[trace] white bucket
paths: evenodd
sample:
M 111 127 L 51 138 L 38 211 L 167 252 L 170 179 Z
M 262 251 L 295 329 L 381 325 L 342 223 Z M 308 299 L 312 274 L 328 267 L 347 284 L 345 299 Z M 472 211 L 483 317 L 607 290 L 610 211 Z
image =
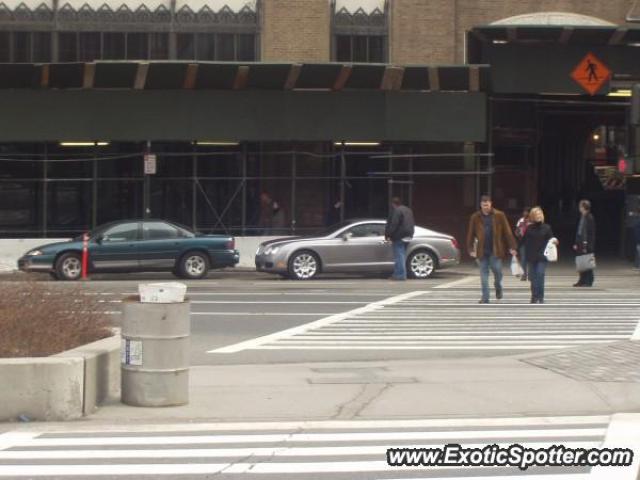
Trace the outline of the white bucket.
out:
M 139 284 L 138 289 L 141 303 L 183 303 L 186 294 L 187 285 L 177 282 L 168 282 L 166 283 Z

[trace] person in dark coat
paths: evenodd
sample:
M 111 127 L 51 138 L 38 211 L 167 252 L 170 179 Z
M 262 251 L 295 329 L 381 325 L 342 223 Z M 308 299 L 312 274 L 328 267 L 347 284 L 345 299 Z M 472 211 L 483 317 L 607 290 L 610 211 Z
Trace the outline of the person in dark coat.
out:
M 534 207 L 530 213 L 530 223 L 523 237 L 523 243 L 528 266 L 529 278 L 531 286 L 531 304 L 544 303 L 545 281 L 545 274 L 548 261 L 545 255 L 545 251 L 549 241 L 553 240 L 557 246 L 559 242 L 554 238 L 552 230 L 550 226 L 544 222 L 544 213 L 540 207 Z
M 414 216 L 412 210 L 403 204 L 399 197 L 393 197 L 391 204 L 391 211 L 386 224 L 385 233 L 385 239 L 392 242 L 394 257 L 394 267 L 393 280 L 406 280 L 407 276 L 406 269 L 406 251 L 408 244 L 414 235 L 415 225 Z
M 573 248 L 577 256 L 585 254 L 595 253 L 595 247 L 596 229 L 594 217 L 591 213 L 591 203 L 587 200 L 581 200 L 579 203 L 580 218 L 576 234 L 575 243 Z M 580 272 L 579 280 L 573 287 L 592 287 L 594 280 L 594 270 L 588 270 L 584 272 Z

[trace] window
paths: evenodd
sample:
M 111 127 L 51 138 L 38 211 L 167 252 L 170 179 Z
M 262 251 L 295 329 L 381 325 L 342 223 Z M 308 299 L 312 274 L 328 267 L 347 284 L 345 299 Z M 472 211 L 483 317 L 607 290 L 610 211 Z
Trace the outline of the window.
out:
M 211 61 L 216 60 L 216 41 L 215 34 L 206 33 L 197 34 L 197 60 Z
M 256 61 L 256 53 L 255 36 L 251 34 L 242 34 L 237 36 L 237 56 L 236 60 L 243 61 Z
M 165 60 L 169 58 L 169 39 L 167 33 L 156 32 L 149 34 L 150 50 L 150 59 L 155 60 Z
M 78 58 L 77 32 L 66 32 L 59 34 L 59 62 L 76 62 Z
M 385 226 L 380 224 L 362 224 L 364 225 L 359 225 L 352 228 L 348 231 L 352 236 L 354 238 L 373 237 L 377 237 L 384 236 Z
M 0 32 L 0 62 L 6 63 L 11 61 L 11 32 Z
M 236 60 L 235 49 L 235 36 L 232 34 L 220 34 L 217 38 L 217 60 L 222 61 L 232 61 Z
M 134 241 L 138 240 L 138 223 L 124 223 L 126 224 L 121 224 L 108 229 L 107 229 L 103 235 L 103 241 L 106 243 L 110 243 Z
M 102 58 L 106 60 L 120 60 L 125 59 L 125 33 L 109 32 L 105 32 L 103 35 L 103 53 Z
M 79 35 L 79 60 L 85 62 L 90 62 L 101 58 L 101 34 L 98 32 L 81 32 Z
M 148 35 L 145 33 L 127 33 L 127 52 L 126 59 L 141 60 L 148 59 L 149 55 Z
M 188 33 L 178 33 L 176 39 L 176 53 L 177 59 L 182 60 L 191 60 L 195 59 L 195 39 L 194 34 Z
M 385 50 L 386 40 L 386 36 L 380 35 L 337 35 L 336 40 L 335 51 L 336 61 L 347 62 L 376 63 L 384 63 L 386 60 Z
M 51 32 L 33 32 L 32 43 L 33 41 L 32 62 L 50 62 L 52 57 L 51 50 Z
M 175 239 L 181 237 L 180 233 L 177 228 L 162 222 L 143 222 L 143 234 L 145 240 L 154 240 Z
M 30 32 L 14 32 L 14 62 L 19 63 L 26 63 L 31 61 L 31 37 Z

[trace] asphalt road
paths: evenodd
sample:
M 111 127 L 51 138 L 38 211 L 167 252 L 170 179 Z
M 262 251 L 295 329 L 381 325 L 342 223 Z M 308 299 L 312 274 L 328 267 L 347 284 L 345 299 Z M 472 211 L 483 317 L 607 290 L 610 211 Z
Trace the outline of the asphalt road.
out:
M 576 289 L 571 286 L 575 278 L 570 270 L 559 268 L 549 273 L 547 283 L 547 304 L 530 306 L 528 284 L 505 275 L 505 299 L 490 305 L 478 305 L 479 281 L 476 273 L 469 269 L 440 272 L 427 281 L 397 282 L 375 278 L 336 276 L 305 282 L 291 281 L 253 272 L 215 272 L 205 280 L 187 282 L 192 312 L 191 365 L 239 364 L 448 358 L 508 355 L 629 339 L 638 329 L 640 302 L 636 297 L 640 281 L 640 275 L 627 269 L 613 269 L 598 277 L 594 289 Z M 136 293 L 138 283 L 167 279 L 157 275 L 98 276 L 80 286 L 86 294 L 99 295 L 102 301 L 108 302 L 116 325 L 121 322 L 120 303 L 124 297 Z M 64 284 L 64 288 L 76 288 L 78 284 Z

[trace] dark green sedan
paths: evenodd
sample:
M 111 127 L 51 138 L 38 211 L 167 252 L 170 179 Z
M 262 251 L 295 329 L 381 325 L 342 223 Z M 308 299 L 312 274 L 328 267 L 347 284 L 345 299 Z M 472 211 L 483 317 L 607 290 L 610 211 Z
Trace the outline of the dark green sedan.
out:
M 208 270 L 233 266 L 239 262 L 239 253 L 235 248 L 235 239 L 229 236 L 219 235 L 207 235 L 195 233 L 183 226 L 160 220 L 139 220 L 113 222 L 104 225 L 89 233 L 88 252 L 88 273 L 121 273 L 166 271 L 184 279 L 198 279 L 206 277 Z M 28 272 L 49 272 L 54 278 L 62 280 L 76 280 L 81 278 L 83 241 L 81 236 L 69 241 L 47 244 L 31 250 L 18 260 L 18 269 Z

